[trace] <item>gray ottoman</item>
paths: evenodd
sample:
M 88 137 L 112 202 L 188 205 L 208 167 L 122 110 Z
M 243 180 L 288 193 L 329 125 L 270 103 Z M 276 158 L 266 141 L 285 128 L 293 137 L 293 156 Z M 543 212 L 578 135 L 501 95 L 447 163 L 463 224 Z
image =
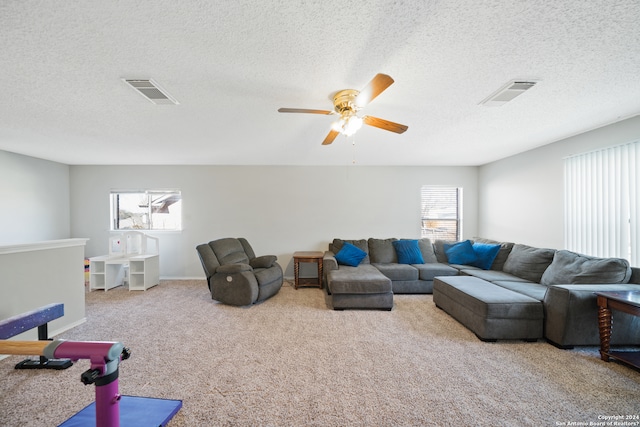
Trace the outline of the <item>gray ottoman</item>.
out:
M 342 266 L 337 270 L 330 271 L 327 275 L 327 289 L 330 293 L 333 307 L 334 310 L 355 309 L 374 309 L 391 310 L 393 306 L 393 296 L 391 280 L 370 264 L 362 264 L 356 267 Z
M 484 341 L 494 341 L 500 339 L 521 339 L 529 341 L 534 341 L 543 337 L 544 312 L 542 302 L 522 294 L 512 291 L 478 278 L 467 276 L 452 276 L 434 278 L 433 300 L 436 306 L 442 309 L 466 327 L 476 334 L 478 338 Z

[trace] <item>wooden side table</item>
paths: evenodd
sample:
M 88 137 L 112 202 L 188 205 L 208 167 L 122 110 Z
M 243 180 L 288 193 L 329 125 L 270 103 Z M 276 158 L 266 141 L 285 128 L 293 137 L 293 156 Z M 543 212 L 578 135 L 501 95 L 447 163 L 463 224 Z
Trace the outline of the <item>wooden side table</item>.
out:
M 611 351 L 610 347 L 610 343 L 612 323 L 612 309 L 616 310 L 636 316 L 640 316 L 640 291 L 612 291 L 608 292 L 594 292 L 597 296 L 598 314 L 599 330 L 601 345 L 600 352 L 602 360 L 608 362 L 611 357 L 634 367 L 640 369 L 640 352 L 636 351 L 630 351 L 626 352 L 618 351 Z
M 299 251 L 293 253 L 294 263 L 295 287 L 296 290 L 300 286 L 317 287 L 322 288 L 323 252 L 319 251 Z M 299 278 L 299 265 L 301 262 L 310 263 L 316 263 L 317 267 L 317 278 Z

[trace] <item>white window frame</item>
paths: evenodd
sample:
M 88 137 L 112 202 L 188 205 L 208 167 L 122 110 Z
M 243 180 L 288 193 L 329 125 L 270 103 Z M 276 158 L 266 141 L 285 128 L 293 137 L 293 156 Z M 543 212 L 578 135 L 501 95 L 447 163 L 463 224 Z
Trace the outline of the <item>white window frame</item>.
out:
M 421 188 L 421 238 L 429 238 L 433 241 L 438 240 L 452 240 L 456 241 L 461 240 L 463 233 L 463 187 L 432 185 L 423 185 Z
M 167 190 L 157 189 L 130 189 L 126 190 L 110 190 L 110 231 L 117 231 L 135 230 L 144 231 L 182 231 L 182 215 L 181 211 L 182 201 L 181 191 L 174 189 Z M 133 220 L 134 225 L 123 226 L 121 223 L 122 217 L 120 210 L 120 198 L 125 195 L 139 195 L 141 199 L 141 204 L 137 205 L 142 209 L 146 208 L 147 212 L 136 212 L 136 219 Z M 157 221 L 159 211 L 154 212 L 154 209 L 169 209 L 173 210 L 170 225 Z M 146 202 L 143 200 L 146 196 Z M 170 203 L 166 203 L 168 199 Z

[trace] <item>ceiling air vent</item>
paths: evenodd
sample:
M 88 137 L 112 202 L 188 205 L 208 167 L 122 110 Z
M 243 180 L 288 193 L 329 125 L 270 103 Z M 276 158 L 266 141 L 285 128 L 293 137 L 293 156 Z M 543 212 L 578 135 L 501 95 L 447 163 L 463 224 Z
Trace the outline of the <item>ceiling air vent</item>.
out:
M 485 99 L 479 104 L 487 106 L 499 106 L 503 105 L 536 85 L 537 81 L 511 81 Z
M 157 83 L 152 80 L 131 80 L 125 79 L 123 80 L 139 93 L 151 102 L 158 105 L 175 104 L 179 104 L 176 100 L 159 87 Z

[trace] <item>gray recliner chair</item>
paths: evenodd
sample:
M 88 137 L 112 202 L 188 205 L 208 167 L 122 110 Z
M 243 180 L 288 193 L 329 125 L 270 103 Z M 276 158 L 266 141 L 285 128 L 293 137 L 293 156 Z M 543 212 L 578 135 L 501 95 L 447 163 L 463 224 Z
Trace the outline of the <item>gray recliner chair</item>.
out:
M 283 283 L 283 272 L 274 255 L 268 255 L 257 257 L 247 240 L 243 238 L 224 238 L 199 245 L 196 248 L 207 278 L 208 286 L 213 299 L 226 304 L 238 306 L 244 306 L 268 299 L 279 291 Z

